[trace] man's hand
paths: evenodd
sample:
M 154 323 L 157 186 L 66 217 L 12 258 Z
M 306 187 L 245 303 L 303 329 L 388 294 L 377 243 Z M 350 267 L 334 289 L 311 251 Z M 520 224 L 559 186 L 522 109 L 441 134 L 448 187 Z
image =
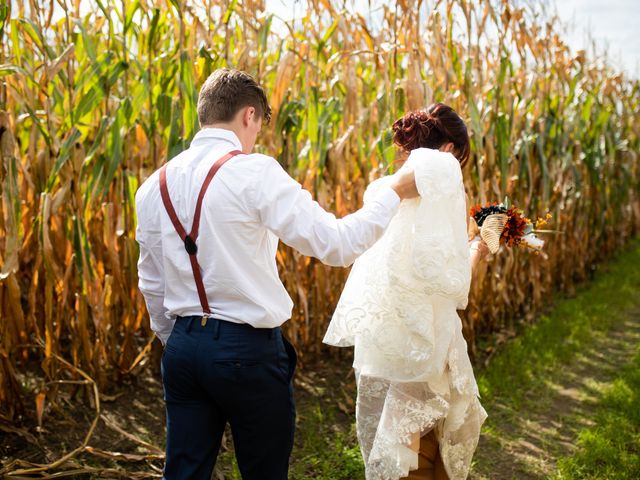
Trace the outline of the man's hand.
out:
M 415 181 L 415 177 L 414 170 L 409 167 L 402 167 L 392 176 L 393 180 L 390 186 L 398 195 L 402 200 L 412 198 L 419 196 Z

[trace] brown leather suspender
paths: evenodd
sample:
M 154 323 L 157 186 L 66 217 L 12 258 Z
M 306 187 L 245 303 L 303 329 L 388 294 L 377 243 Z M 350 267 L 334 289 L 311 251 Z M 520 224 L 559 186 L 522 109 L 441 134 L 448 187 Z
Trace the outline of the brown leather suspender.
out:
M 210 169 L 203 183 L 198 196 L 191 232 L 188 235 L 179 220 L 170 198 L 167 186 L 166 173 L 167 163 L 160 170 L 160 190 L 163 203 L 166 210 L 176 231 L 184 243 L 185 249 L 189 256 L 198 294 L 202 308 L 204 314 L 211 314 L 202 277 L 201 270 L 197 260 L 197 248 L 196 241 L 198 237 L 202 203 L 204 197 L 208 187 L 213 178 L 222 165 L 235 156 L 243 152 L 235 150 L 225 155 L 216 161 Z

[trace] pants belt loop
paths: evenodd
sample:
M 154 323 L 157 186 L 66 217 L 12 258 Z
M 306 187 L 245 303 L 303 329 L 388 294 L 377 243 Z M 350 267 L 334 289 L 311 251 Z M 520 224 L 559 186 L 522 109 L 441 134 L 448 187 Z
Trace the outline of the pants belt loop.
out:
M 194 318 L 192 315 L 190 318 L 189 316 L 186 327 L 186 332 L 189 333 L 190 333 Z
M 211 318 L 208 320 L 214 322 L 214 329 L 213 327 L 214 333 L 214 339 L 219 339 L 220 333 L 220 327 L 221 321 L 217 319 Z

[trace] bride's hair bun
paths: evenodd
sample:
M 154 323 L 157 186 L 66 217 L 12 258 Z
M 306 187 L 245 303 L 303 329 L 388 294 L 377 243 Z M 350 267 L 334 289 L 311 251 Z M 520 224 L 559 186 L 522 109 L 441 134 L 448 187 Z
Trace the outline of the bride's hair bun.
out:
M 431 130 L 435 127 L 433 120 L 427 112 L 423 110 L 409 112 L 395 122 L 392 127 L 394 134 L 394 143 L 406 151 L 410 151 L 420 147 L 426 143 L 432 134 Z
M 423 110 L 409 112 L 399 119 L 395 121 L 392 127 L 394 143 L 402 149 L 408 152 L 418 148 L 427 148 L 438 149 L 446 143 L 453 143 L 454 147 L 452 153 L 460 162 L 463 168 L 470 155 L 469 137 L 466 126 L 458 114 L 450 107 L 441 103 L 436 103 Z

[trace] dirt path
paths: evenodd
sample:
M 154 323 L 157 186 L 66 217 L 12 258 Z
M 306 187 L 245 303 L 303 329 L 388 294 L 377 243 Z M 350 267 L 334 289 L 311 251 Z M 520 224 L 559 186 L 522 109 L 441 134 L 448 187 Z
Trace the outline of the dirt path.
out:
M 485 406 L 490 416 L 485 426 L 475 458 L 471 480 L 522 480 L 546 478 L 555 472 L 556 461 L 559 457 L 571 455 L 574 450 L 574 443 L 579 431 L 591 425 L 594 409 L 601 398 L 603 389 L 615 379 L 620 367 L 629 363 L 640 341 L 640 308 L 625 315 L 625 321 L 619 323 L 607 332 L 594 333 L 593 342 L 566 364 L 557 364 L 541 390 L 527 392 L 521 405 L 506 404 L 497 400 Z

